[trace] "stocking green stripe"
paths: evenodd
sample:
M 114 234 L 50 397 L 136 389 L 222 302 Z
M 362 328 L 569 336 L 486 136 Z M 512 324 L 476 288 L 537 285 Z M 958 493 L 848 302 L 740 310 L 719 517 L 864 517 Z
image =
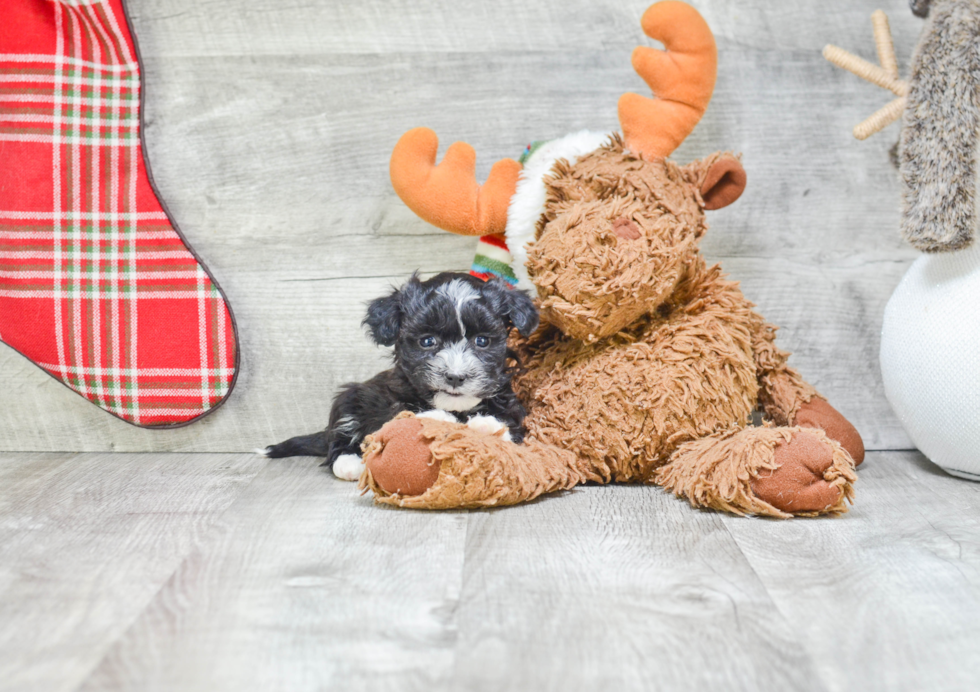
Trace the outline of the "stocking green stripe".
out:
M 474 267 L 480 267 L 501 277 L 516 278 L 516 277 L 510 266 L 504 263 L 487 257 L 481 254 L 477 254 L 474 258 Z

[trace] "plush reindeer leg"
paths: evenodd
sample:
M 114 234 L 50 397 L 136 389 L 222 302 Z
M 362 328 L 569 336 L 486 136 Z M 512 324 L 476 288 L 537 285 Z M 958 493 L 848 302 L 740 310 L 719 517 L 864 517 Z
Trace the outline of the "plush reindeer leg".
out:
M 501 432 L 489 434 L 461 424 L 417 417 L 404 412 L 388 423 L 377 433 L 367 437 L 363 449 L 366 469 L 360 480 L 360 488 L 374 492 L 376 502 L 420 509 L 445 509 L 511 505 L 532 499 L 545 493 L 572 488 L 588 480 L 600 480 L 575 453 L 529 439 L 520 445 L 504 440 Z
M 752 514 L 782 518 L 798 516 L 834 515 L 848 511 L 846 502 L 853 499 L 854 464 L 849 454 L 821 430 L 798 427 L 734 427 L 726 431 L 681 445 L 671 457 L 669 463 L 656 471 L 653 481 L 680 497 L 685 497 L 695 507 L 704 507 L 740 514 Z
M 760 384 L 759 401 L 767 417 L 778 425 L 794 425 L 811 428 L 819 428 L 844 447 L 858 466 L 863 462 L 865 454 L 864 445 L 860 435 L 851 423 L 833 407 L 787 363 L 788 354 L 774 346 L 775 328 L 764 322 L 760 316 L 753 340 L 753 346 L 758 379 Z

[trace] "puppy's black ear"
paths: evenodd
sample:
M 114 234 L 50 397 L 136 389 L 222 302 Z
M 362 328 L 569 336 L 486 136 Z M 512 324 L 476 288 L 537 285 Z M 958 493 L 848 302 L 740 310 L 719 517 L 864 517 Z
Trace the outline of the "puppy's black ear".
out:
M 404 315 L 417 308 L 418 296 L 422 292 L 421 283 L 417 274 L 413 274 L 407 283 L 400 289 L 393 290 L 389 295 L 375 299 L 369 304 L 366 316 L 361 325 L 368 327 L 374 341 L 381 346 L 393 346 L 397 340 L 401 328 Z
M 507 287 L 501 279 L 491 279 L 484 284 L 483 295 L 490 305 L 497 313 L 506 315 L 510 323 L 517 328 L 521 335 L 528 336 L 536 329 L 539 323 L 539 316 L 538 311 L 531 299 L 524 291 Z
M 361 324 L 368 328 L 373 339 L 380 346 L 392 346 L 396 341 L 401 326 L 402 312 L 400 291 L 396 290 L 389 295 L 375 299 L 369 304 L 366 317 Z

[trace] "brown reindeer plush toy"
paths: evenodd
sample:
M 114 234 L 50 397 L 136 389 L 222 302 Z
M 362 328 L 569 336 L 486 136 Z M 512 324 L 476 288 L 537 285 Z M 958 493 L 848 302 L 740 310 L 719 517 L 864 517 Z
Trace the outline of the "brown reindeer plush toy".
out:
M 786 363 L 788 355 L 774 346 L 774 330 L 717 266 L 707 267 L 697 243 L 707 229 L 704 211 L 732 204 L 745 188 L 746 174 L 735 156 L 719 153 L 681 167 L 666 158 L 691 132 L 707 106 L 714 86 L 717 55 L 712 33 L 698 12 L 682 2 L 655 3 L 642 17 L 644 32 L 667 46 L 665 51 L 642 47 L 634 52 L 633 65 L 659 99 L 627 94 L 618 103 L 623 135 L 579 133 L 535 147 L 521 164 L 508 159 L 497 163 L 483 187 L 475 183 L 473 149 L 457 142 L 436 167 L 437 136 L 427 129 L 405 133 L 392 155 L 391 172 L 395 191 L 420 217 L 449 231 L 471 235 L 503 234 L 498 245 L 510 247 L 518 280 L 536 291 L 543 324 L 531 337 L 511 337 L 521 365 L 513 386 L 527 410 L 525 442 L 519 445 L 463 425 L 404 413 L 367 439 L 361 487 L 373 491 L 378 502 L 406 507 L 438 509 L 512 504 L 583 483 L 636 482 L 660 485 L 700 507 L 777 517 L 845 512 L 865 449 L 857 431 Z M 756 408 L 764 413 L 766 425 L 753 427 L 749 419 Z

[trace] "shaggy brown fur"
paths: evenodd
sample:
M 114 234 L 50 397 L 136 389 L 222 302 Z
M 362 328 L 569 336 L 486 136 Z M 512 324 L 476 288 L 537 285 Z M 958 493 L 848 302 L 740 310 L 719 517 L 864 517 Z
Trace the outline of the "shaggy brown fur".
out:
M 626 151 L 617 137 L 572 165 L 559 160 L 546 180 L 547 203 L 528 253 L 527 269 L 538 290 L 544 321 L 531 337 L 511 337 L 523 368 L 514 378 L 514 390 L 527 408 L 525 445 L 518 446 L 459 425 L 423 420 L 397 442 L 407 452 L 398 454 L 385 429 L 368 445 L 362 487 L 374 491 L 379 502 L 424 509 L 511 504 L 586 481 L 659 483 L 697 506 L 778 517 L 800 514 L 844 512 L 852 493 L 854 461 L 842 447 L 819 430 L 783 427 L 747 428 L 752 411 L 761 406 L 771 424 L 792 425 L 802 409 L 815 421 L 829 421 L 849 434 L 854 428 L 829 406 L 812 407 L 816 392 L 786 363 L 787 355 L 774 346 L 775 331 L 717 266 L 707 267 L 696 244 L 707 229 L 700 190 L 721 153 L 682 168 L 665 160 L 647 161 Z M 383 475 L 417 479 L 432 470 L 431 464 L 441 464 L 437 479 L 423 494 L 409 497 L 377 481 Z
M 835 441 L 828 438 L 822 431 L 809 428 L 786 428 L 766 427 L 744 428 L 733 427 L 714 435 L 686 443 L 674 455 L 670 463 L 657 471 L 655 481 L 679 497 L 687 497 L 692 506 L 708 507 L 738 514 L 752 514 L 782 518 L 847 512 L 846 500 L 853 500 L 854 465 L 848 453 Z M 792 512 L 784 511 L 759 498 L 752 481 L 779 468 L 776 458 L 777 445 L 789 443 L 796 435 L 811 436 L 828 446 L 832 461 L 829 468 L 823 472 L 823 479 L 836 493 L 830 493 L 831 501 L 824 506 Z
M 538 224 L 535 244 L 529 248 L 527 268 L 538 290 L 543 318 L 562 329 L 567 335 L 591 342 L 616 333 L 664 301 L 679 282 L 683 261 L 691 255 L 706 226 L 697 193 L 683 170 L 668 160 L 648 162 L 624 152 L 622 141 L 617 137 L 608 145 L 580 159 L 573 167 L 559 160 L 546 182 L 546 210 Z M 630 228 L 625 238 L 617 229 Z
M 926 252 L 954 251 L 972 244 L 977 223 L 975 206 L 977 135 L 980 124 L 980 0 L 937 0 L 931 4 L 929 18 L 913 57 L 910 85 L 899 149 L 903 204 L 902 235 L 916 248 Z
M 367 468 L 360 481 L 359 488 L 374 491 L 376 502 L 410 508 L 443 509 L 510 505 L 532 499 L 544 493 L 570 488 L 596 478 L 590 473 L 586 463 L 569 451 L 530 440 L 521 445 L 506 442 L 499 436 L 475 432 L 469 427 L 426 418 L 415 418 L 413 414 L 406 412 L 399 415 L 396 420 L 409 418 L 418 423 L 420 437 L 428 446 L 434 464 L 441 464 L 438 478 L 433 486 L 421 495 L 413 496 L 386 493 L 375 481 L 372 469 L 376 464 L 397 463 L 397 459 L 384 459 L 385 445 L 382 441 L 383 433 L 369 436 L 365 442 L 365 461 Z
M 762 397 L 766 412 L 783 425 L 816 393 L 786 363 L 786 355 L 772 344 L 775 334 L 733 282 L 725 280 L 718 266 L 707 269 L 694 244 L 707 228 L 696 192 L 710 162 L 699 162 L 684 170 L 669 161 L 646 162 L 625 152 L 618 140 L 571 165 L 560 163 L 546 182 L 548 205 L 529 255 L 528 270 L 542 297 L 543 315 L 553 326 L 514 343 L 525 368 L 514 380 L 514 389 L 529 411 L 524 423 L 531 438 L 568 448 L 589 462 L 604 482 L 647 481 L 680 444 L 746 423 L 759 402 L 760 382 L 767 388 Z M 613 234 L 613 222 L 624 216 L 642 233 L 631 241 Z

